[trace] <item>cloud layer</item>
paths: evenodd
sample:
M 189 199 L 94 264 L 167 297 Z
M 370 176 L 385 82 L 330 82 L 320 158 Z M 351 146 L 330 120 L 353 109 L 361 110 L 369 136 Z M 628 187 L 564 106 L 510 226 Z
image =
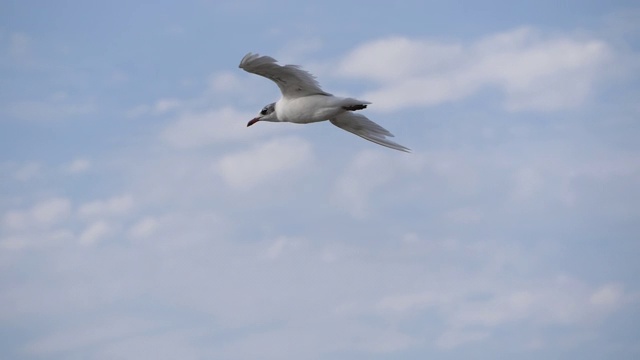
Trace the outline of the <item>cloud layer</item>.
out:
M 468 44 L 394 37 L 371 41 L 356 48 L 340 63 L 340 71 L 345 75 L 372 80 L 380 84 L 380 89 L 365 93 L 363 97 L 385 110 L 392 110 L 408 106 L 427 106 L 459 100 L 470 96 L 483 89 L 499 89 L 505 96 L 504 107 L 510 111 L 537 110 L 547 111 L 575 107 L 587 100 L 602 72 L 612 62 L 613 50 L 602 40 L 586 38 L 578 35 L 546 35 L 532 28 L 520 28 L 510 31 L 488 36 Z
M 0 99 L 0 139 L 0 310 L 0 357 L 16 359 L 370 359 L 481 358 L 638 359 L 639 246 L 640 150 L 638 143 L 638 81 L 628 60 L 637 57 L 629 28 L 638 29 L 626 12 L 623 35 L 575 24 L 583 7 L 570 9 L 539 3 L 519 19 L 503 9 L 491 8 L 491 23 L 477 24 L 483 18 L 442 11 L 442 4 L 360 8 L 348 3 L 276 8 L 262 3 L 223 5 L 219 2 L 127 8 L 108 2 L 79 11 L 43 3 L 37 29 L 25 22 L 24 29 L 0 29 L 0 69 L 11 88 Z M 265 122 L 247 129 L 246 122 L 265 104 L 278 99 L 275 84 L 236 68 L 246 51 L 259 51 L 312 70 L 325 69 L 320 81 L 343 80 L 353 86 L 347 94 L 373 100 L 376 118 L 415 150 L 409 155 L 380 147 L 326 124 L 300 126 Z M 536 24 L 538 5 L 563 20 L 556 28 Z

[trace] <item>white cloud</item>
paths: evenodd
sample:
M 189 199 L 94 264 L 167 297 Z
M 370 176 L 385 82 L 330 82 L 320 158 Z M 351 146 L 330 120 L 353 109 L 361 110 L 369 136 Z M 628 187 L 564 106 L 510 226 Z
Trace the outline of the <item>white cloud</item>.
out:
M 406 317 L 411 317 L 426 311 L 436 311 L 442 315 L 445 320 L 445 329 L 437 341 L 438 346 L 452 348 L 471 341 L 479 341 L 492 334 L 493 330 L 506 324 L 525 323 L 543 325 L 553 324 L 558 325 L 583 325 L 594 319 L 598 319 L 614 310 L 621 304 L 625 295 L 619 284 L 607 284 L 594 288 L 573 278 L 564 275 L 543 280 L 539 279 L 534 282 L 520 280 L 520 286 L 485 285 L 479 288 L 473 284 L 458 280 L 456 289 L 445 287 L 434 287 L 429 291 L 401 294 L 383 297 L 374 307 L 376 311 L 392 314 L 401 314 Z M 474 295 L 483 294 L 479 297 Z
M 416 339 L 400 330 L 391 328 L 368 329 L 368 326 L 363 326 L 357 330 L 360 335 L 355 337 L 355 342 L 354 347 L 363 351 L 376 354 L 398 352 L 406 349 L 417 343 Z
M 446 349 L 452 349 L 464 344 L 472 342 L 478 342 L 483 340 L 489 337 L 490 333 L 486 331 L 474 331 L 453 329 L 447 331 L 439 336 L 436 341 L 436 346 Z
M 463 47 L 459 44 L 443 44 L 433 41 L 426 40 L 422 41 L 409 39 L 401 37 L 391 37 L 365 43 L 348 54 L 342 62 L 338 70 L 345 75 L 375 80 L 381 82 L 385 82 L 412 77 L 415 73 L 434 72 L 441 70 L 451 71 L 453 67 L 457 67 L 463 53 Z
M 303 39 L 289 41 L 283 48 L 279 50 L 277 54 L 275 55 L 277 59 L 282 59 L 284 63 L 298 63 L 299 60 L 307 55 L 315 53 L 322 49 L 324 44 L 321 38 L 312 38 L 305 35 Z
M 24 231 L 15 233 L 4 238 L 0 239 L 0 246 L 9 250 L 18 250 L 30 248 L 49 248 L 71 243 L 75 237 L 70 230 L 64 229 L 53 229 L 49 230 L 41 229 L 36 230 L 32 229 L 24 229 Z
M 444 218 L 449 221 L 454 223 L 463 224 L 474 224 L 480 222 L 482 218 L 482 213 L 479 209 L 468 207 L 462 207 L 449 211 L 444 214 Z
M 111 232 L 111 227 L 106 221 L 100 220 L 99 221 L 95 221 L 88 225 L 85 229 L 80 235 L 78 240 L 81 245 L 92 245 L 98 242 Z
M 90 169 L 91 165 L 91 161 L 85 158 L 80 158 L 76 159 L 70 163 L 65 167 L 66 171 L 72 174 L 77 174 L 85 172 Z
M 84 218 L 102 216 L 116 216 L 125 214 L 131 210 L 135 204 L 132 196 L 128 194 L 124 195 L 117 196 L 104 200 L 99 200 L 86 203 L 80 206 L 78 212 L 79 216 Z
M 543 176 L 537 170 L 530 167 L 524 167 L 515 171 L 514 180 L 514 185 L 511 194 L 512 199 L 522 201 L 527 200 L 535 196 L 538 191 L 543 187 Z
M 380 89 L 360 96 L 382 109 L 391 110 L 407 106 L 428 106 L 461 99 L 471 95 L 483 88 L 496 87 L 502 90 L 506 97 L 504 105 L 510 111 L 529 110 L 555 110 L 579 105 L 589 97 L 601 72 L 614 58 L 613 50 L 606 42 L 596 39 L 586 39 L 576 35 L 547 35 L 531 28 L 520 28 L 514 30 L 485 37 L 471 44 L 449 43 L 427 40 L 415 40 L 399 37 L 376 40 L 362 45 L 346 56 L 339 68 L 342 74 L 374 80 L 381 84 Z
M 33 248 L 49 248 L 71 243 L 74 237 L 72 231 L 66 228 L 72 209 L 71 200 L 61 197 L 56 197 L 40 201 L 31 206 L 30 208 L 22 210 L 10 210 L 5 213 L 2 218 L 2 223 L 0 227 L 0 247 L 10 250 L 17 250 Z
M 242 82 L 236 73 L 227 71 L 213 74 L 210 79 L 210 86 L 215 92 L 220 93 L 235 93 L 239 92 L 243 89 Z
M 217 168 L 225 182 L 231 187 L 236 189 L 245 190 L 252 188 L 262 183 L 278 177 L 282 179 L 290 175 L 295 170 L 309 163 L 313 156 L 311 145 L 305 140 L 295 137 L 278 138 L 256 145 L 251 150 L 235 153 L 224 157 L 217 163 Z
M 15 170 L 14 174 L 14 178 L 20 181 L 27 181 L 32 179 L 37 176 L 40 172 L 41 168 L 40 164 L 36 162 L 30 162 L 21 166 Z
M 389 166 L 391 164 L 390 160 L 378 152 L 370 151 L 362 151 L 356 155 L 354 159 L 341 177 L 337 180 L 334 196 L 334 201 L 344 207 L 355 217 L 361 218 L 365 216 L 368 212 L 370 194 L 380 187 L 392 180 L 395 175 Z
M 134 118 L 140 117 L 146 115 L 161 115 L 169 112 L 174 111 L 181 109 L 184 105 L 184 101 L 178 99 L 172 98 L 161 98 L 156 101 L 153 105 L 149 105 L 145 104 L 136 106 L 130 109 L 126 113 L 127 117 Z
M 130 337 L 157 327 L 157 324 L 147 321 L 139 319 L 122 317 L 114 318 L 111 317 L 102 319 L 96 323 L 90 323 L 85 326 L 73 328 L 55 333 L 30 342 L 25 348 L 26 352 L 32 354 L 50 356 L 54 354 L 67 351 L 72 351 L 84 347 L 103 343 L 106 341 L 119 339 L 123 337 Z
M 65 198 L 55 198 L 37 204 L 32 210 L 31 214 L 36 222 L 44 224 L 53 224 L 65 219 L 69 216 L 71 209 L 71 204 L 69 200 Z
M 69 199 L 65 198 L 53 198 L 36 203 L 30 210 L 15 210 L 5 213 L 3 220 L 4 225 L 9 228 L 18 229 L 23 229 L 35 226 L 39 227 L 41 226 L 48 227 L 57 224 L 69 217 L 71 210 L 71 203 Z
M 300 246 L 301 241 L 298 239 L 282 236 L 274 240 L 271 244 L 266 251 L 266 257 L 269 259 L 274 260 L 281 256 L 285 252 L 288 250 L 292 250 Z
M 146 331 L 133 335 L 119 337 L 106 345 L 101 354 L 103 359 L 128 359 L 149 358 L 161 360 L 181 359 L 184 360 L 194 360 L 217 357 L 218 354 L 205 353 L 194 339 L 206 337 L 208 328 L 203 329 L 175 330 L 166 330 L 161 327 L 159 327 L 153 331 Z
M 155 233 L 159 226 L 159 222 L 153 217 L 148 216 L 142 219 L 137 222 L 130 228 L 129 233 L 129 237 L 137 239 L 146 238 L 150 236 Z
M 132 108 L 126 111 L 126 116 L 129 118 L 137 118 L 151 113 L 151 111 L 152 107 L 148 105 L 144 104 L 143 105 L 139 105 Z
M 153 110 L 155 114 L 163 114 L 170 111 L 180 108 L 183 104 L 181 100 L 170 98 L 166 98 L 162 99 L 158 99 L 154 105 Z
M 57 92 L 44 99 L 34 100 L 26 100 L 9 103 L 6 112 L 10 117 L 14 117 L 20 120 L 33 121 L 52 121 L 78 117 L 84 115 L 94 112 L 96 108 L 92 101 L 88 100 L 81 100 L 69 99 L 69 96 L 63 92 Z
M 129 80 L 129 75 L 125 72 L 121 70 L 116 70 L 112 71 L 108 78 L 109 85 L 110 84 L 118 85 L 127 83 Z
M 284 247 L 287 243 L 287 239 L 285 238 L 277 238 L 279 239 L 275 240 L 273 244 L 267 249 L 266 256 L 271 259 L 275 259 L 276 258 L 281 254 Z
M 358 153 L 353 159 L 343 173 L 337 180 L 332 198 L 337 205 L 343 208 L 353 216 L 359 218 L 363 218 L 367 216 L 370 210 L 370 198 L 375 196 L 379 189 L 390 182 L 398 175 L 404 172 L 416 170 L 421 167 L 421 156 L 415 155 L 410 159 L 398 159 L 397 154 L 390 154 L 380 151 L 372 151 L 366 150 Z
M 161 138 L 166 141 L 171 145 L 178 148 L 193 148 L 254 138 L 265 134 L 283 130 L 285 127 L 277 126 L 267 126 L 247 128 L 246 123 L 256 115 L 252 113 L 241 112 L 229 107 L 196 113 L 188 112 L 182 114 L 178 116 L 177 120 L 167 126 L 161 133 Z
M 411 310 L 420 309 L 440 303 L 442 301 L 436 294 L 428 293 L 405 294 L 399 295 L 388 296 L 380 300 L 376 306 L 376 308 L 382 311 L 389 311 L 402 312 Z
M 598 289 L 594 291 L 590 298 L 591 303 L 597 306 L 612 307 L 620 304 L 624 293 L 621 285 L 617 284 L 607 284 Z
M 17 250 L 22 249 L 28 247 L 29 243 L 28 242 L 25 238 L 18 236 L 11 236 L 4 238 L 0 239 L 0 245 L 3 249 L 12 250 Z

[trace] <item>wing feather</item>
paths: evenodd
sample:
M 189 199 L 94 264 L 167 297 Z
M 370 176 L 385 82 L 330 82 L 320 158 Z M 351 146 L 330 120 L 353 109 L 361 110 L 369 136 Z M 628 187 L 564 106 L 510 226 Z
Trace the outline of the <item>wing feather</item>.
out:
M 245 71 L 259 75 L 274 81 L 280 89 L 284 97 L 290 98 L 294 98 L 312 95 L 331 95 L 321 89 L 319 84 L 313 75 L 296 65 L 278 65 L 274 58 L 267 56 L 261 56 L 258 54 L 248 53 L 241 61 L 239 67 Z
M 410 149 L 387 139 L 387 137 L 394 137 L 389 131 L 362 115 L 351 112 L 345 112 L 330 120 L 331 123 L 340 128 L 377 144 L 393 149 L 406 152 L 410 152 Z

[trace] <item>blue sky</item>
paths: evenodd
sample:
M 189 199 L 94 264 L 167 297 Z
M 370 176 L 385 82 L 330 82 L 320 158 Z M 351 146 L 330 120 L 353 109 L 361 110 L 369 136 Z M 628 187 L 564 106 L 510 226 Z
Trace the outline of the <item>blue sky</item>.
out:
M 373 7 L 372 3 L 257 1 L 221 2 L 211 1 L 155 2 L 5 1 L 0 4 L 0 291 L 0 354 L 6 359 L 470 359 L 637 359 L 640 355 L 640 264 L 640 105 L 640 8 L 632 1 L 485 1 L 409 2 Z M 326 91 L 372 101 L 364 114 L 396 134 L 396 140 L 414 151 L 407 154 L 380 147 L 325 123 L 306 125 L 265 123 L 246 128 L 247 121 L 280 95 L 275 84 L 237 68 L 246 52 L 258 52 L 312 71 Z

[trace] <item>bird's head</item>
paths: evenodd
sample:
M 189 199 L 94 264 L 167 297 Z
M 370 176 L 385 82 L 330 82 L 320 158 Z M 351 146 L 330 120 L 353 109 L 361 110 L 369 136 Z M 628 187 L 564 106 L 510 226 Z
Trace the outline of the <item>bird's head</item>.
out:
M 247 127 L 252 125 L 259 121 L 267 121 L 276 122 L 278 121 L 275 110 L 275 103 L 271 103 L 271 104 L 266 105 L 260 112 L 257 117 L 248 122 Z

